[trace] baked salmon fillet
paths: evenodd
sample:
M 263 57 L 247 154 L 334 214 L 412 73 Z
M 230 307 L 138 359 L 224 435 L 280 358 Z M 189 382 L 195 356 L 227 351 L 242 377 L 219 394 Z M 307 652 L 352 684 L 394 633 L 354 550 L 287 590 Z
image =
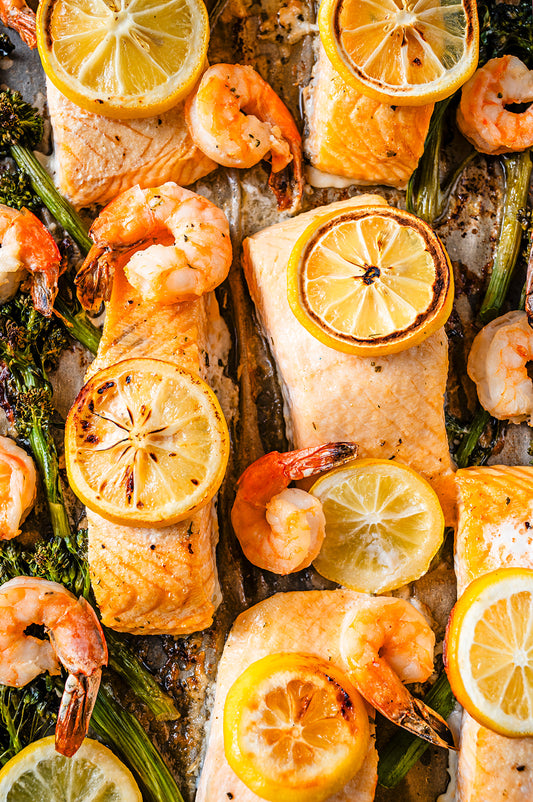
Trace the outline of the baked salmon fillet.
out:
M 185 634 L 201 630 L 210 625 L 213 614 L 221 598 L 216 571 L 215 552 L 218 530 L 212 505 L 207 505 L 187 520 L 160 529 L 117 525 L 88 510 L 88 553 L 92 584 L 104 624 L 116 630 L 137 634 Z M 121 268 L 116 267 L 102 338 L 96 358 L 89 368 L 87 380 L 98 370 L 126 359 L 144 357 L 165 360 L 203 376 L 208 327 L 219 322 L 218 307 L 212 293 L 193 301 L 170 305 L 146 302 L 127 281 Z
M 448 367 L 447 338 L 442 328 L 421 344 L 394 355 L 371 358 L 342 353 L 321 343 L 301 325 L 291 311 L 287 298 L 287 262 L 294 243 L 309 223 L 326 210 L 344 210 L 355 206 L 385 204 L 384 199 L 376 195 L 364 195 L 307 212 L 254 234 L 243 242 L 244 268 L 251 295 L 258 312 L 261 324 L 276 361 L 283 394 L 288 435 L 296 448 L 316 446 L 328 441 L 353 440 L 359 445 L 361 457 L 396 459 L 411 466 L 430 482 L 439 496 L 448 525 L 453 523 L 455 515 L 455 485 L 445 426 L 443 403 Z
M 306 112 L 309 133 L 304 146 L 311 165 L 322 172 L 350 179 L 359 184 L 382 184 L 404 189 L 422 154 L 434 104 L 416 107 L 387 105 L 361 94 L 346 84 L 334 68 L 320 44 L 311 84 L 306 91 Z
M 171 180 L 182 186 L 190 184 L 212 171 L 218 166 L 195 146 L 189 134 L 183 112 L 184 102 L 156 117 L 121 121 L 94 114 L 80 108 L 63 96 L 51 82 L 47 81 L 48 104 L 55 145 L 55 163 L 58 188 L 76 207 L 103 204 L 136 184 L 143 188 L 157 186 Z
M 483 574 L 498 568 L 519 566 L 533 569 L 533 467 L 492 466 L 457 470 L 457 476 L 459 513 L 455 552 L 455 563 L 459 596 L 471 581 Z M 493 732 L 478 724 L 465 712 L 463 716 L 459 757 L 457 802 L 530 802 L 533 798 L 533 738 L 507 738 Z
M 232 770 L 225 758 L 223 736 L 223 713 L 226 696 L 233 683 L 248 666 L 267 655 L 283 652 L 296 652 L 317 656 L 345 670 L 340 651 L 340 636 L 345 615 L 357 602 L 359 595 L 350 590 L 279 593 L 247 610 L 237 618 L 228 637 L 218 668 L 216 693 L 205 760 L 195 802 L 261 802 L 260 798 L 243 783 Z M 377 776 L 377 755 L 373 733 L 363 766 L 341 791 L 330 797 L 330 802 L 371 802 L 374 798 Z

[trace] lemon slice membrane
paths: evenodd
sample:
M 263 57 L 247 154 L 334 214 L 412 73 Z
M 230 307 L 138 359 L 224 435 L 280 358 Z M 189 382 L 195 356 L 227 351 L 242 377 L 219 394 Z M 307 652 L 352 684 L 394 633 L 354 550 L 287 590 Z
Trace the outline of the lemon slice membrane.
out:
M 370 593 L 385 593 L 417 579 L 425 573 L 443 541 L 444 517 L 437 496 L 426 480 L 406 465 L 387 460 L 361 459 L 324 475 L 313 486 L 310 492 L 322 502 L 326 523 L 326 535 L 320 553 L 312 564 L 321 575 L 353 590 Z
M 453 609 L 448 626 L 445 645 L 445 663 L 449 681 L 455 696 L 472 717 L 484 726 L 507 737 L 533 736 L 533 571 L 525 568 L 503 568 L 481 576 L 469 585 Z
M 95 740 L 86 738 L 74 757 L 67 758 L 55 752 L 55 736 L 49 736 L 33 743 L 20 752 L 5 765 L 0 772 L 0 799 L 12 802 L 92 802 L 96 799 L 100 802 L 142 802 L 142 796 L 132 774 L 110 750 Z
M 394 353 L 417 344 L 441 327 L 449 316 L 453 302 L 453 278 L 448 257 L 440 241 L 428 225 L 410 213 L 394 208 L 379 206 L 326 214 L 311 223 L 294 245 L 288 263 L 288 298 L 292 311 L 305 328 L 323 343 L 340 351 L 366 356 Z
M 117 523 L 162 526 L 182 520 L 211 500 L 223 479 L 229 451 L 229 435 L 222 411 L 212 390 L 197 376 L 166 362 L 144 358 L 123 361 L 98 372 L 81 390 L 67 418 L 65 437 L 65 452 L 69 481 L 74 491 L 90 509 Z
M 153 116 L 172 107 L 189 93 L 204 69 L 209 35 L 207 12 L 202 0 L 41 0 L 37 17 L 37 42 L 44 70 L 49 78 L 62 93 L 79 106 L 95 113 L 120 118 Z
M 237 775 L 254 793 L 272 802 L 321 802 L 342 788 L 360 769 L 368 748 L 369 734 L 368 716 L 362 700 L 345 673 L 332 664 L 313 656 L 294 653 L 282 653 L 267 656 L 250 665 L 238 678 L 228 692 L 224 712 L 224 747 L 227 760 Z
M 358 0 L 323 0 L 319 12 L 319 28 L 323 44 L 333 65 L 345 80 L 359 91 L 385 103 L 401 105 L 421 105 L 431 103 L 449 96 L 471 77 L 477 65 L 479 32 L 476 3 L 472 0 Z

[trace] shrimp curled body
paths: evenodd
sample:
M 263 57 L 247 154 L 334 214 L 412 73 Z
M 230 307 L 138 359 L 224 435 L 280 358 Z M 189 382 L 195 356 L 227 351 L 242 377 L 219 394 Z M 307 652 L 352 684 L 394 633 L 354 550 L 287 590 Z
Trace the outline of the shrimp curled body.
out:
M 7 540 L 16 537 L 20 532 L 19 526 L 31 509 L 34 503 L 36 495 L 36 471 L 32 458 L 10 438 L 0 436 L 0 540 Z
M 289 483 L 347 462 L 356 456 L 357 446 L 352 443 L 330 443 L 326 445 L 283 453 L 269 452 L 248 467 L 239 479 L 237 493 L 231 515 L 233 528 L 246 557 L 254 565 L 277 574 L 286 575 L 309 566 L 319 553 L 325 534 L 325 520 L 320 501 L 303 490 L 288 487 Z
M 37 46 L 36 33 L 36 16 L 32 9 L 22 0 L 0 0 L 0 19 L 6 26 L 11 28 L 16 31 L 28 46 L 33 49 Z
M 435 642 L 435 635 L 423 616 L 408 601 L 390 597 L 362 597 L 353 611 L 347 613 L 341 636 L 341 652 L 350 672 L 350 677 L 363 697 L 383 715 L 398 725 L 416 733 L 420 737 L 440 746 L 453 747 L 453 737 L 444 720 L 421 701 L 412 696 L 402 683 L 423 682 L 433 673 L 433 653 Z
M 299 205 L 303 189 L 301 138 L 291 113 L 267 82 L 250 66 L 218 64 L 207 69 L 198 86 L 186 103 L 186 118 L 191 135 L 196 145 L 207 155 L 219 164 L 229 167 L 250 168 L 270 154 L 272 171 L 269 183 L 277 197 L 279 208 L 295 210 Z M 283 171 L 290 167 L 290 192 Z
M 101 627 L 92 607 L 82 598 L 78 599 L 59 583 L 31 577 L 20 576 L 7 582 L 0 587 L 0 683 L 16 687 L 23 687 L 41 673 L 48 671 L 52 675 L 60 673 L 60 663 L 69 673 L 62 698 L 56 726 L 56 749 L 63 755 L 72 756 L 80 746 L 87 732 L 90 718 L 98 692 L 102 666 L 107 664 L 107 648 Z M 32 624 L 44 626 L 50 640 L 42 640 L 27 634 L 26 629 Z
M 533 330 L 528 324 L 526 311 L 512 311 L 492 321 L 481 330 L 475 338 L 469 355 L 467 368 L 469 377 L 476 383 L 479 400 L 482 406 L 495 418 L 518 423 L 526 421 L 533 426 L 533 386 L 527 370 L 527 363 L 533 360 Z
M 122 193 L 105 207 L 93 224 L 90 234 L 95 244 L 91 249 L 76 279 L 80 300 L 86 308 L 97 309 L 103 300 L 108 300 L 115 266 L 122 265 L 128 280 L 145 300 L 165 304 L 194 299 L 213 289 L 226 278 L 231 263 L 232 253 L 228 222 L 223 212 L 208 200 L 171 182 L 156 188 L 141 189 L 138 185 Z
M 30 274 L 32 301 L 36 310 L 49 318 L 52 313 L 54 300 L 57 293 L 57 284 L 61 269 L 61 257 L 55 241 L 38 218 L 24 207 L 19 211 L 0 203 L 0 240 L 2 246 L 0 250 L 0 303 L 4 303 L 13 297 L 27 274 Z
M 457 123 L 464 136 L 481 152 L 495 155 L 508 152 L 521 151 L 533 146 L 533 106 L 518 114 L 506 108 L 509 104 L 533 102 L 533 74 L 519 58 L 507 55 L 500 58 L 491 59 L 463 86 L 461 99 L 457 114 Z

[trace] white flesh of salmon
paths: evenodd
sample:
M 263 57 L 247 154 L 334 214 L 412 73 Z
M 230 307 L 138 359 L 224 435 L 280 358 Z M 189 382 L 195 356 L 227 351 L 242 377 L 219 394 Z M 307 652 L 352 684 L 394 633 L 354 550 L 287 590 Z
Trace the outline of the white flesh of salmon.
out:
M 188 520 L 161 529 L 117 525 L 88 510 L 89 534 L 89 562 L 93 587 L 104 625 L 114 629 L 135 634 L 185 634 L 201 630 L 210 625 L 220 597 L 214 553 L 218 531 L 212 505 L 207 505 Z M 97 357 L 90 367 L 87 379 L 98 370 L 126 359 L 145 357 L 164 360 L 201 374 L 203 362 L 201 356 L 207 342 L 208 320 L 218 316 L 218 307 L 212 295 L 187 303 L 171 305 L 149 304 L 140 297 L 127 281 L 121 269 L 116 269 L 111 298 L 107 306 L 106 322 Z
M 196 802 L 261 802 L 260 798 L 237 777 L 225 758 L 223 736 L 223 713 L 226 696 L 234 682 L 249 665 L 268 655 L 283 652 L 297 652 L 316 656 L 331 662 L 342 670 L 346 670 L 340 652 L 340 635 L 345 615 L 356 606 L 360 595 L 349 590 L 280 593 L 258 604 L 241 614 L 236 620 L 228 637 L 218 669 L 216 694 L 205 760 L 200 779 Z M 377 755 L 373 730 L 368 752 L 361 769 L 342 790 L 330 798 L 330 802 L 369 802 L 373 801 L 377 777 Z
M 212 171 L 218 166 L 194 145 L 185 122 L 182 102 L 170 110 L 154 117 L 121 121 L 94 114 L 80 108 L 67 99 L 48 80 L 47 85 L 48 104 L 54 136 L 58 189 L 77 207 L 106 203 L 122 192 L 137 184 L 144 188 L 161 185 L 169 180 L 184 186 L 190 184 Z
M 251 295 L 259 314 L 261 323 L 276 361 L 285 401 L 285 414 L 289 435 L 296 448 L 310 447 L 329 441 L 352 440 L 359 444 L 361 457 L 396 459 L 409 465 L 429 481 L 439 496 L 447 522 L 453 523 L 455 512 L 455 485 L 445 426 L 443 403 L 448 368 L 447 339 L 442 328 L 419 345 L 394 355 L 371 358 L 342 353 L 321 343 L 301 325 L 291 311 L 287 298 L 287 262 L 294 243 L 309 223 L 326 210 L 344 210 L 353 206 L 386 203 L 380 196 L 365 195 L 308 212 L 259 232 L 243 241 L 244 267 Z
M 455 553 L 455 563 L 459 596 L 471 581 L 487 572 L 503 567 L 519 566 L 533 569 L 533 467 L 490 466 L 457 470 L 459 514 Z M 463 716 L 458 772 L 457 802 L 531 802 L 533 798 L 533 738 L 507 738 L 497 734 L 478 724 L 465 712 Z

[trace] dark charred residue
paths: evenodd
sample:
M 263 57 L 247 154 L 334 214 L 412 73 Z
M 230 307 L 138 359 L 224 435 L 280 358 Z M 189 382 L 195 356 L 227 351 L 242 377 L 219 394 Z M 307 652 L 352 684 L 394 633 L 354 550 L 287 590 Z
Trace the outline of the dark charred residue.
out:
M 155 544 L 151 544 L 150 546 L 150 550 L 154 551 L 156 549 L 156 545 Z
M 349 695 L 343 687 L 332 677 L 326 674 L 326 679 L 337 689 L 337 698 L 340 704 L 339 703 L 340 712 L 344 719 L 349 720 L 353 717 L 353 704 Z
M 97 392 L 100 396 L 101 395 L 107 390 L 115 386 L 115 385 L 114 381 L 108 380 L 110 381 L 105 382 L 102 386 L 98 388 Z
M 192 477 L 191 482 L 194 486 L 198 486 L 200 483 L 198 479 L 193 478 Z
M 90 427 L 90 422 L 87 420 L 85 419 L 80 421 L 80 425 L 83 430 L 85 430 Z
M 88 403 L 88 407 L 90 412 L 93 412 L 94 410 L 94 403 L 91 399 Z
M 415 64 L 417 66 L 421 66 L 421 60 L 417 57 L 416 56 L 413 60 L 413 64 Z
M 193 555 L 194 553 L 193 548 L 191 543 L 189 542 L 187 547 L 189 554 Z
M 131 375 L 127 375 L 125 379 L 125 383 L 127 384 L 131 383 L 132 378 Z
M 517 764 L 516 769 L 518 772 L 522 772 L 526 770 L 527 767 L 524 765 L 518 765 Z
M 126 496 L 129 504 L 131 503 L 134 489 L 134 479 L 132 467 L 128 467 L 126 471 L 125 477 L 126 483 Z
M 99 439 L 97 435 L 93 434 L 89 434 L 85 439 L 85 442 L 95 444 L 99 442 Z
M 151 451 L 149 455 L 152 460 L 157 463 L 157 455 L 152 452 Z

